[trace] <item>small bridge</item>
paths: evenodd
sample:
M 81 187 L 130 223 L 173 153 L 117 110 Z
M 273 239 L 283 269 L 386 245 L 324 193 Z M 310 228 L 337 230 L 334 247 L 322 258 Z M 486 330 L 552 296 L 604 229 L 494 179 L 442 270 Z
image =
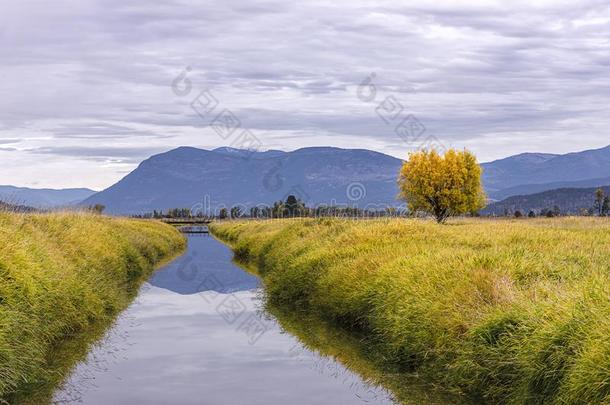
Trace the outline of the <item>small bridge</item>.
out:
M 213 221 L 212 220 L 203 218 L 164 218 L 160 221 L 172 225 L 193 225 L 206 226 Z
M 208 226 L 212 221 L 211 219 L 203 218 L 162 218 L 161 221 L 170 225 L 174 226 L 178 230 L 183 233 L 188 234 L 209 234 L 209 230 Z
M 188 225 L 190 226 L 178 226 L 177 229 L 181 232 L 187 234 L 209 234 L 209 230 L 208 226 L 192 225 Z

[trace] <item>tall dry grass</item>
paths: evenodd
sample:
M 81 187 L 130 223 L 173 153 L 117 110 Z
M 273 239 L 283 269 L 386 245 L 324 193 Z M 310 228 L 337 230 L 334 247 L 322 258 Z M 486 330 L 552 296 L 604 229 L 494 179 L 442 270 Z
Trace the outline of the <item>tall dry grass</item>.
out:
M 186 246 L 183 237 L 170 226 L 159 223 L 106 217 L 82 213 L 30 214 L 0 211 L 0 398 L 9 399 L 52 381 L 58 381 L 62 378 L 49 369 L 54 348 L 64 340 L 86 331 L 96 323 L 112 320 L 116 314 L 127 306 L 141 282 L 151 273 L 155 265 L 181 251 Z
M 610 223 L 607 219 L 583 218 L 526 220 L 457 220 L 446 226 L 419 220 L 389 220 L 355 221 L 316 219 L 212 224 L 212 233 L 232 246 L 238 259 L 257 265 L 264 280 L 269 302 L 292 310 L 316 312 L 346 329 L 365 336 L 371 354 L 382 360 L 387 372 L 415 375 L 463 400 L 492 403 L 609 403 L 610 397 Z

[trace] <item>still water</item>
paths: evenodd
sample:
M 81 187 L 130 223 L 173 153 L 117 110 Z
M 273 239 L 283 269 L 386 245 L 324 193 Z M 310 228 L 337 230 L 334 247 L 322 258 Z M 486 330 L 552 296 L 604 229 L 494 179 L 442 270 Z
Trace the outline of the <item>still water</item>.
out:
M 233 264 L 231 250 L 211 237 L 194 236 L 189 238 L 189 247 L 185 254 L 157 272 L 143 287 L 137 299 L 122 315 L 100 343 L 93 348 L 85 361 L 78 365 L 65 385 L 54 396 L 54 403 L 115 404 L 246 404 L 259 405 L 292 404 L 393 404 L 386 390 L 372 386 L 331 358 L 320 355 L 302 345 L 297 338 L 283 331 L 276 320 L 262 310 L 259 279 Z

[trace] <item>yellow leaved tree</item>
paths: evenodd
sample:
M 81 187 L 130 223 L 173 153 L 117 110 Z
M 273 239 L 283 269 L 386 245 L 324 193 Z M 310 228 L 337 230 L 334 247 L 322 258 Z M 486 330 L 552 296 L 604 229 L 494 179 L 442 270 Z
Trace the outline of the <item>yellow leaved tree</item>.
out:
M 427 150 L 410 153 L 408 159 L 402 166 L 399 177 L 400 197 L 404 199 L 412 212 L 426 212 L 434 216 L 438 223 L 444 223 L 448 217 L 468 213 L 475 213 L 485 206 L 486 197 L 483 191 L 481 179 L 482 170 L 473 154 L 468 151 L 458 151 L 450 149 L 442 156 L 434 150 Z

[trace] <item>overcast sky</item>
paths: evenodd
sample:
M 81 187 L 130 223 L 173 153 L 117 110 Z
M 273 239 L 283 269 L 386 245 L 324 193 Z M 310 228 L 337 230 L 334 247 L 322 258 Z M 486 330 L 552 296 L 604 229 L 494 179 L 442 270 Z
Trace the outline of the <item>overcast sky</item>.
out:
M 253 145 L 242 140 L 253 139 L 258 148 L 290 150 L 317 145 L 373 149 L 399 157 L 431 138 L 446 146 L 471 149 L 482 162 L 526 151 L 562 153 L 610 145 L 610 3 L 603 1 L 360 1 L 219 1 L 80 0 L 34 1 L 3 1 L 0 17 L 0 184 L 40 187 L 88 187 L 101 190 L 117 181 L 150 155 L 184 145 L 207 148 L 229 145 Z M 248 138 L 208 124 L 226 109 L 249 131 Z M 426 129 L 419 137 L 396 133 L 396 124 L 413 118 Z

